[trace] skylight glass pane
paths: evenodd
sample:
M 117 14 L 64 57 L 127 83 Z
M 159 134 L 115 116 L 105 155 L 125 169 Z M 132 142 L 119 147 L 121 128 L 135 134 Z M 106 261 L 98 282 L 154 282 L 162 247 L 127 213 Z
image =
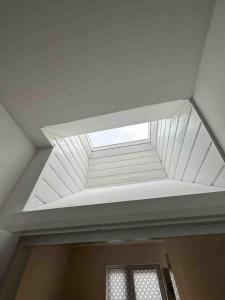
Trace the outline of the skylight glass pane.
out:
M 91 143 L 92 147 L 96 148 L 97 147 L 101 147 L 119 144 L 124 143 L 146 140 L 149 138 L 149 123 L 143 123 L 139 124 L 133 125 L 117 128 L 101 131 L 90 133 L 88 135 L 89 139 Z

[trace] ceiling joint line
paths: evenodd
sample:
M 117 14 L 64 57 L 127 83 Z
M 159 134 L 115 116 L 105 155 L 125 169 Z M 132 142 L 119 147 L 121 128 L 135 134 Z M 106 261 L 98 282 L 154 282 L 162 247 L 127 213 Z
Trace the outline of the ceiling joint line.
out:
M 61 145 L 60 145 L 56 140 L 57 144 L 64 155 L 64 156 L 71 167 L 77 176 L 77 177 L 83 186 L 84 185 L 86 184 L 81 180 L 81 179 L 79 175 L 75 169 L 74 168 L 71 162 L 71 161 L 67 156 Z
M 202 123 L 200 122 L 195 138 L 193 144 L 191 148 L 191 150 L 188 157 L 187 161 L 185 165 L 185 167 L 183 171 L 182 178 L 181 176 L 181 181 L 183 181 L 184 176 L 188 166 L 188 164 L 190 161 L 195 145 L 200 132 L 201 126 L 202 128 Z
M 72 195 L 73 193 L 73 192 L 64 180 L 60 175 L 55 169 L 52 165 L 51 162 L 49 165 L 50 167 L 53 171 L 58 177 L 61 181 L 71 193 Z
M 79 163 L 78 162 L 77 158 L 75 157 L 68 144 L 65 138 L 65 143 L 74 160 L 76 163 L 76 164 L 80 170 L 84 177 L 86 177 L 86 175 L 83 170 Z
M 71 179 L 72 181 L 76 186 L 79 190 L 80 192 L 81 190 L 79 186 L 76 181 L 75 181 L 73 177 L 61 161 L 58 157 L 57 153 L 54 152 L 54 154 L 58 161 L 61 165 L 65 171 Z
M 44 204 L 48 203 L 44 201 L 41 197 L 36 194 L 33 196 L 38 199 L 38 200 Z
M 192 182 L 196 182 L 196 180 L 198 176 L 205 161 L 212 145 L 213 145 L 212 141 L 210 141 L 209 145 L 205 154 L 202 161 L 196 174 Z
M 177 133 L 178 125 L 180 118 L 180 114 L 176 117 L 177 119 L 176 127 L 175 131 L 175 135 L 174 139 L 171 153 L 170 158 L 170 160 L 168 169 L 168 173 L 169 175 L 171 164 L 172 158 L 174 150 L 174 148 L 176 140 Z
M 83 163 L 84 165 L 87 159 L 88 161 L 88 155 L 86 158 L 81 148 L 80 144 L 79 144 L 76 136 L 71 136 L 73 137 L 70 137 L 71 142 L 74 148 L 77 152 L 79 156 Z M 74 146 L 75 141 L 78 148 L 80 151 L 77 151 L 75 145 Z M 85 166 L 86 168 L 88 167 L 86 166 Z
M 223 171 L 225 167 L 224 163 L 223 165 L 218 172 L 211 184 L 213 186 L 216 182 L 219 177 Z
M 81 163 L 86 171 L 88 171 L 88 166 L 86 166 L 83 160 L 82 156 L 79 152 L 75 147 L 71 138 L 69 138 L 69 139 L 74 150 L 77 154 L 81 162 Z
M 74 136 L 74 140 L 75 139 L 78 146 L 78 147 L 83 155 L 84 159 L 84 160 L 88 159 L 88 157 L 82 143 L 80 141 L 78 136 Z
M 175 177 L 176 172 L 179 162 L 180 158 L 183 148 L 184 142 L 186 135 L 190 119 L 190 118 L 192 111 L 192 107 L 189 113 L 187 123 L 185 127 L 185 131 L 183 136 L 181 145 L 178 156 L 176 163 L 175 170 L 174 168 L 173 180 Z
M 43 177 L 43 181 L 56 193 L 60 198 L 64 197 L 52 186 L 52 183 L 51 185 L 45 177 Z

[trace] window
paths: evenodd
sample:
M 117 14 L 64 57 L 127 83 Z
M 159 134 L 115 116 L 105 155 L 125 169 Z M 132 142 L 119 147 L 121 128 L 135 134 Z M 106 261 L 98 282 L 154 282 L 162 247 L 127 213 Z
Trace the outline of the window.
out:
M 133 144 L 148 142 L 150 141 L 150 136 L 149 123 L 143 123 L 139 124 L 127 126 L 100 131 L 89 133 L 86 135 L 91 148 L 93 151 L 106 149 L 124 146 L 127 146 Z
M 166 298 L 165 290 L 159 265 L 143 265 L 139 266 L 135 265 L 133 266 L 129 266 L 107 267 L 107 300 L 150 300 L 165 300 Z

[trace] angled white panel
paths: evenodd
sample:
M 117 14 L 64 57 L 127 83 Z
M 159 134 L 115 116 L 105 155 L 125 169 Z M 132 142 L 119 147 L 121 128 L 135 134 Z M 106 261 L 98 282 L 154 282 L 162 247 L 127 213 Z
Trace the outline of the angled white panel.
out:
M 42 180 L 41 180 L 37 189 L 35 192 L 34 196 L 36 196 L 36 195 L 43 201 L 47 203 L 61 198 L 60 197 L 58 194 L 46 181 Z
M 88 187 L 91 188 L 96 187 L 113 185 L 117 185 L 140 182 L 158 180 L 165 179 L 166 177 L 165 172 L 162 170 L 152 170 L 154 171 L 149 171 L 137 173 L 128 174 L 115 176 L 107 176 L 107 177 L 91 179 L 88 183 Z
M 161 132 L 162 124 L 162 120 L 158 120 L 157 133 L 157 142 L 156 147 L 158 154 L 159 152 L 160 146 Z
M 183 141 L 185 136 L 189 118 L 190 114 L 190 109 L 188 109 L 180 115 L 179 119 L 178 124 L 175 141 L 172 155 L 171 160 L 170 166 L 168 174 L 168 177 L 172 179 L 174 176 L 179 158 L 181 152 L 182 144 L 183 146 Z
M 29 204 L 27 208 L 29 211 L 29 207 L 30 208 L 34 209 L 43 205 L 44 204 L 46 203 L 41 201 L 37 198 L 38 197 L 32 196 L 30 200 L 30 206 Z
M 76 150 L 75 150 L 70 138 L 67 138 L 66 137 L 65 142 L 70 150 L 71 154 L 72 154 L 73 158 L 80 170 L 86 178 L 87 174 L 88 166 L 84 163 L 79 155 L 79 152 Z
M 143 172 L 147 171 L 156 170 L 162 169 L 162 166 L 160 162 L 156 162 L 154 163 L 149 163 L 134 165 L 132 164 L 128 166 L 125 166 L 113 168 L 109 168 L 102 170 L 94 170 L 89 172 L 88 176 L 88 180 L 93 178 L 100 177 L 115 176 L 119 175 L 128 174 L 139 172 Z
M 72 144 L 74 149 L 78 155 L 83 164 L 86 168 L 87 170 L 88 168 L 88 156 L 85 151 L 84 148 L 83 144 L 81 143 L 79 138 L 74 136 L 69 138 Z
M 116 148 L 100 150 L 101 151 L 96 151 L 92 152 L 92 156 L 89 158 L 93 159 L 97 158 L 114 156 L 122 154 L 122 155 L 128 153 L 133 153 L 146 151 L 150 151 L 155 150 L 153 146 L 150 142 L 146 142 L 140 144 L 120 147 Z
M 224 164 L 223 160 L 214 144 L 213 143 L 202 165 L 197 177 L 195 181 L 196 183 L 203 184 L 212 185 L 216 179 L 220 171 L 224 165 Z
M 158 125 L 158 121 L 152 121 L 151 124 L 151 128 L 150 126 L 151 130 L 151 143 L 155 148 L 157 144 L 157 133 Z
M 62 152 L 62 148 L 58 146 L 60 144 L 56 145 L 54 150 L 57 157 L 60 161 L 65 167 L 76 185 L 77 185 L 80 190 L 83 189 L 84 186 L 77 173 L 71 165 L 70 161 L 63 151 Z
M 201 167 L 203 161 L 209 149 L 210 143 L 211 145 L 211 140 L 209 135 L 204 126 L 201 126 L 200 130 L 198 135 L 189 161 L 182 180 L 190 182 L 194 181 L 197 174 Z
M 43 176 L 46 180 L 54 189 L 61 197 L 64 197 L 69 195 L 72 194 L 71 192 L 65 184 L 53 169 L 52 169 L 50 165 L 48 168 L 47 167 L 45 173 Z
M 92 156 L 92 151 L 88 141 L 85 134 L 81 134 L 83 135 L 79 135 L 78 137 L 82 145 L 84 150 L 87 155 L 87 158 L 86 156 L 85 154 L 86 159 L 85 159 L 88 163 L 88 158 Z M 72 138 L 71 136 L 70 138 Z
M 117 161 L 101 163 L 90 164 L 89 169 L 89 173 L 92 171 L 107 169 L 121 167 L 133 165 L 147 164 L 152 163 L 158 163 L 159 161 L 158 157 L 156 155 L 154 156 L 150 156 L 137 158 L 127 159 Z
M 225 166 L 224 166 L 216 181 L 215 182 L 214 186 L 219 187 L 225 188 Z
M 90 159 L 89 164 L 90 166 L 94 164 L 99 164 L 112 162 L 119 161 L 123 161 L 128 159 L 130 160 L 138 158 L 142 158 L 151 156 L 156 157 L 157 157 L 157 155 L 155 151 L 151 150 L 152 151 L 144 151 L 131 153 L 127 153 L 111 156 L 102 157 Z
M 168 173 L 171 161 L 171 159 L 173 151 L 175 140 L 177 129 L 179 118 L 179 116 L 176 116 L 175 118 L 171 120 L 170 132 L 169 137 L 167 149 L 166 157 L 164 165 L 166 172 Z
M 161 127 L 159 141 L 159 145 L 158 154 L 160 159 L 162 160 L 163 153 L 164 139 L 165 135 L 166 121 L 168 120 L 162 120 L 161 123 Z
M 80 149 L 80 153 L 82 153 L 83 157 L 87 163 L 88 159 L 88 154 L 87 154 L 83 145 L 80 140 L 79 136 L 74 136 L 72 140 L 74 143 L 78 143 L 77 144 Z
M 59 140 L 58 143 L 66 158 L 70 164 L 73 169 L 74 172 L 79 180 L 81 184 L 81 189 L 83 185 L 84 186 L 85 186 L 86 180 L 85 173 L 84 175 L 83 170 L 81 170 L 79 165 L 75 159 L 74 158 L 73 153 L 72 155 L 71 150 L 65 140 Z
M 165 164 L 167 151 L 169 139 L 171 124 L 171 119 L 167 119 L 166 122 L 165 132 L 164 139 L 163 149 L 162 162 L 164 166 Z
M 199 131 L 201 122 L 199 117 L 195 110 L 193 109 L 190 117 L 187 129 L 183 143 L 182 147 L 181 152 L 177 166 L 176 171 L 174 178 L 178 180 L 181 180 L 182 178 L 188 163 L 195 142 Z
M 55 171 L 58 175 L 65 183 L 65 184 L 71 192 L 71 193 L 75 193 L 79 191 L 79 189 L 77 185 L 75 183 L 73 179 L 72 179 L 70 174 L 66 168 L 57 157 L 54 152 L 54 154 L 49 163 L 50 167 L 55 170 Z

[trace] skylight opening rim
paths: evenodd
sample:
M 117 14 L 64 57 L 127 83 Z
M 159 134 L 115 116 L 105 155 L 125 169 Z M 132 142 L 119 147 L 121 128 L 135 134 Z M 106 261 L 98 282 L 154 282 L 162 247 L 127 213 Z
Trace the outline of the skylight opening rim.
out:
M 148 138 L 144 139 L 137 140 L 126 142 L 117 143 L 108 145 L 100 146 L 94 146 L 89 136 L 90 133 L 86 133 L 85 136 L 89 146 L 92 152 L 100 151 L 105 150 L 113 149 L 117 148 L 121 148 L 135 145 L 139 145 L 149 143 L 151 142 L 151 123 L 149 122 L 143 122 L 148 124 L 147 131 L 148 129 Z M 141 124 L 143 123 L 139 123 L 130 125 L 129 126 Z M 121 127 L 117 127 L 120 128 L 122 128 Z M 123 127 L 125 126 L 121 126 Z

